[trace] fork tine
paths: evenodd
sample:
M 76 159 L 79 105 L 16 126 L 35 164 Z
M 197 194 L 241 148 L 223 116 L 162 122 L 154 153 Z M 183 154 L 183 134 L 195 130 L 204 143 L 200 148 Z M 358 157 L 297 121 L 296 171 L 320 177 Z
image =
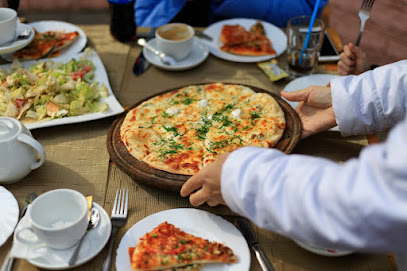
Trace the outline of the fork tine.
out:
M 124 188 L 123 191 L 122 189 L 120 193 L 121 195 L 120 201 L 121 199 L 120 208 L 120 212 L 118 213 L 123 214 L 124 212 L 124 199 L 125 201 L 124 192 Z
M 127 218 L 128 208 L 128 190 L 126 190 L 126 197 L 124 210 L 124 214 Z
M 112 210 L 112 214 L 111 212 L 112 215 L 116 214 L 116 210 L 118 201 L 118 197 L 119 189 L 117 189 L 115 198 L 114 203 Z

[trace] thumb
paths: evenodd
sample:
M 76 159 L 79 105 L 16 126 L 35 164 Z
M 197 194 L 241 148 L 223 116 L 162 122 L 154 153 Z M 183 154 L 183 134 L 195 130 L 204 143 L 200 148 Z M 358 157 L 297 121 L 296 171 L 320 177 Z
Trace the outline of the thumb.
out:
M 311 89 L 307 88 L 292 92 L 281 91 L 281 96 L 285 98 L 290 101 L 294 101 L 298 102 L 305 101 L 307 100 L 311 91 Z

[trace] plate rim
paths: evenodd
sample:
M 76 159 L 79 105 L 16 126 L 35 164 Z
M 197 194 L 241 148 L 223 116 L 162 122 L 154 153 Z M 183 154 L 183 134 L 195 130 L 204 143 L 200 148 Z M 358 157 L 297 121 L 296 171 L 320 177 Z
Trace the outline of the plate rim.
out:
M 147 60 L 152 64 L 157 67 L 165 70 L 174 71 L 181 71 L 191 69 L 199 65 L 204 62 L 207 58 L 209 54 L 209 50 L 208 50 L 207 46 L 206 46 L 196 38 L 194 36 L 193 40 L 194 39 L 193 49 L 197 47 L 194 46 L 199 46 L 201 50 L 199 51 L 203 51 L 202 57 L 195 62 L 189 65 L 183 65 L 171 66 L 163 64 L 161 64 L 150 57 L 147 48 L 143 47 L 142 51 Z M 152 38 L 146 43 L 150 44 L 156 41 L 156 38 Z
M 287 48 L 287 34 L 279 27 L 266 21 L 257 19 L 239 17 L 237 18 L 232 18 L 219 21 L 212 24 L 205 28 L 204 33 L 212 36 L 213 40 L 211 41 L 203 41 L 208 46 L 210 53 L 217 57 L 228 61 L 240 63 L 253 63 L 266 61 L 275 58 L 279 56 L 285 52 Z M 276 55 L 254 56 L 244 56 L 231 54 L 225 52 L 225 55 L 221 54 L 224 53 L 219 49 L 218 42 L 218 37 L 214 37 L 212 31 L 216 31 L 217 33 L 217 28 L 221 28 L 222 25 L 230 23 L 238 23 L 239 20 L 245 24 L 247 23 L 245 22 L 253 24 L 259 20 L 265 27 L 273 29 L 283 37 L 284 37 L 284 49 L 280 52 L 276 52 Z M 273 44 L 273 36 L 266 35 Z M 216 35 L 220 35 L 220 32 Z
M 116 251 L 116 257 L 115 266 L 117 270 L 119 270 L 118 266 L 119 254 L 123 250 L 127 251 L 127 247 L 122 247 L 127 240 L 125 238 L 129 238 L 133 231 L 138 230 L 136 224 L 141 227 L 145 226 L 140 224 L 147 223 L 151 220 L 158 220 L 162 222 L 169 220 L 164 217 L 166 216 L 175 216 L 179 213 L 186 217 L 191 216 L 195 216 L 206 215 L 216 220 L 215 224 L 218 225 L 219 222 L 224 223 L 223 225 L 229 227 L 233 228 L 233 231 L 240 237 L 239 240 L 242 240 L 245 245 L 242 249 L 242 254 L 243 252 L 248 259 L 247 267 L 249 271 L 251 260 L 251 253 L 247 242 L 243 235 L 237 227 L 227 220 L 221 216 L 208 211 L 195 208 L 173 208 L 154 213 L 147 216 L 138 221 L 126 231 L 120 242 Z M 168 222 L 184 231 L 182 224 L 181 226 L 180 226 L 173 222 Z M 145 233 L 146 233 L 154 229 L 152 228 L 146 231 L 139 234 L 141 238 Z M 219 240 L 212 240 L 215 241 L 225 243 L 225 241 Z M 137 239 L 134 245 L 137 245 L 138 241 Z M 190 233 L 195 235 L 197 233 Z M 158 223 L 155 227 L 159 225 Z M 201 237 L 206 239 L 206 237 Z
M 277 101 L 283 110 L 285 115 L 289 114 L 290 118 L 286 118 L 286 126 L 288 122 L 292 125 L 292 129 L 295 133 L 289 134 L 290 131 L 285 130 L 282 137 L 274 147 L 288 154 L 292 152 L 296 145 L 299 141 L 301 136 L 301 122 L 299 116 L 291 106 L 279 96 L 264 89 L 245 84 L 225 82 L 210 82 L 204 83 L 200 83 L 183 85 L 171 88 L 152 95 L 144 99 L 129 107 L 115 119 L 109 129 L 106 142 L 108 151 L 110 158 L 119 169 L 136 181 L 163 189 L 173 191 L 180 191 L 182 185 L 192 176 L 170 173 L 162 170 L 156 169 L 141 161 L 132 156 L 128 151 L 121 140 L 120 133 L 120 129 L 125 117 L 129 111 L 143 102 L 156 96 L 160 95 L 185 87 L 192 85 L 203 85 L 216 83 L 231 84 L 236 84 L 248 87 L 257 92 L 268 93 Z M 135 164 L 142 169 L 135 171 L 131 166 Z M 124 153 L 124 157 L 119 154 Z
M 346 250 L 341 250 L 337 252 L 329 252 L 328 249 L 320 249 L 313 246 L 308 245 L 303 242 L 297 240 L 293 240 L 298 246 L 310 252 L 314 253 L 318 255 L 332 257 L 337 257 L 349 255 L 354 253 L 354 251 Z
M 104 208 L 100 205 L 95 202 L 92 203 L 97 207 L 99 212 L 103 214 L 103 219 L 107 218 L 106 219 L 106 235 L 102 235 L 106 238 L 101 242 L 101 246 L 92 253 L 94 254 L 87 255 L 89 256 L 85 258 L 81 261 L 79 260 L 74 264 L 70 266 L 63 265 L 53 266 L 46 264 L 36 262 L 35 259 L 28 259 L 26 260 L 35 266 L 49 270 L 64 270 L 74 268 L 79 266 L 91 260 L 99 254 L 106 245 L 110 238 L 111 230 L 111 224 L 110 217 Z
M 4 240 L 0 240 L 0 246 L 7 242 L 7 241 L 13 233 L 16 226 L 17 226 L 19 218 L 19 207 L 18 202 L 14 196 L 8 189 L 3 186 L 0 186 L 0 194 L 5 193 L 7 196 L 7 200 L 12 202 L 10 204 L 13 206 L 8 206 L 10 207 L 3 210 L 10 210 L 16 212 L 16 214 L 12 221 L 12 223 L 9 229 L 9 233 L 4 234 L 5 239 Z M 6 197 L 1 197 L 0 201 L 4 200 Z M 1 234 L 0 237 L 2 236 Z

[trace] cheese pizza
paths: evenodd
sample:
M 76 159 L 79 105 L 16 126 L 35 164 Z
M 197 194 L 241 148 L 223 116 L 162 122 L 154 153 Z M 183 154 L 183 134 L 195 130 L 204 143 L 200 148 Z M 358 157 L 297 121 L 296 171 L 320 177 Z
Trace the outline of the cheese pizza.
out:
M 224 44 L 219 48 L 226 52 L 241 55 L 255 56 L 268 55 L 273 55 L 277 52 L 274 50 L 270 41 L 267 37 L 265 32 L 264 27 L 260 21 L 257 21 L 250 29 L 249 31 L 243 27 L 239 25 L 223 25 L 220 36 L 220 41 Z
M 166 270 L 179 271 L 183 270 L 198 271 L 206 264 L 213 263 L 222 263 L 231 264 L 237 262 L 237 258 L 234 254 L 232 249 L 220 243 L 210 241 L 185 232 L 171 224 L 163 222 L 150 232 L 141 237 L 136 247 L 129 247 L 128 250 L 133 271 L 134 270 L 140 271 L 149 270 Z
M 193 175 L 203 167 L 217 159 L 222 153 L 229 152 L 244 146 L 273 147 L 282 137 L 286 124 L 283 110 L 272 96 L 266 93 L 257 93 L 247 86 L 232 84 L 213 83 L 213 84 L 187 86 L 152 98 L 142 103 L 128 112 L 120 129 L 121 140 L 132 156 L 154 168 L 176 174 Z

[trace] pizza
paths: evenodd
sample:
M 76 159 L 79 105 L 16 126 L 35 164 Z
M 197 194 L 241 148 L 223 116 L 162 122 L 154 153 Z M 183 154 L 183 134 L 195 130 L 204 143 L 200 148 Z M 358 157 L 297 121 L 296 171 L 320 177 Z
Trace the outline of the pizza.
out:
M 205 264 L 214 263 L 221 263 L 232 264 L 237 262 L 237 258 L 234 254 L 232 249 L 220 243 L 204 239 L 185 232 L 167 222 L 163 222 L 150 232 L 141 237 L 136 247 L 129 247 L 128 250 L 133 271 L 134 270 L 140 271 L 147 270 L 175 270 L 179 271 L 184 270 L 200 270 Z
M 192 85 L 159 95 L 145 101 L 127 112 L 120 129 L 121 140 L 132 156 L 156 169 L 162 170 L 172 173 L 186 175 L 193 175 L 202 168 L 216 160 L 222 153 L 230 152 L 240 147 L 247 146 L 254 146 L 271 148 L 279 141 L 283 134 L 286 122 L 283 110 L 272 96 L 266 93 L 258 93 L 246 86 L 235 84 L 214 83 L 202 85 Z
M 243 26 L 239 25 L 223 25 L 220 36 L 220 40 L 223 45 L 219 48 L 226 52 L 241 55 L 255 56 L 270 55 L 275 55 L 276 51 L 274 50 L 270 41 L 267 37 L 265 32 L 264 27 L 261 21 L 257 21 L 248 31 Z
M 52 54 L 47 57 L 55 57 L 61 55 L 60 50 L 70 45 L 76 41 L 79 37 L 79 33 L 76 31 L 66 33 L 63 31 L 47 31 L 42 33 L 38 32 L 34 29 L 35 32 L 33 40 L 25 47 L 15 52 L 12 56 L 12 58 L 24 60 L 32 60 L 39 59 L 45 56 L 52 50 Z M 52 49 L 54 46 L 55 44 L 55 49 Z

